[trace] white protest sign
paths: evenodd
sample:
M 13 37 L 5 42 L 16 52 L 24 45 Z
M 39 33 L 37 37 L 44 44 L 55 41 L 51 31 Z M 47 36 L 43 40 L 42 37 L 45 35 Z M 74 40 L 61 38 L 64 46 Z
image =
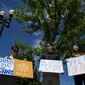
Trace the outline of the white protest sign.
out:
M 67 63 L 68 75 L 70 76 L 82 74 L 85 74 L 85 55 L 83 55 L 81 56 L 68 59 L 66 59 Z
M 57 73 L 63 73 L 64 72 L 63 67 L 62 61 L 58 60 L 48 60 L 44 59 L 46 60 L 42 59 L 41 58 L 39 69 L 40 71 L 44 72 Z
M 14 61 L 10 59 L 8 59 L 0 58 L 0 74 L 11 75 L 13 74 L 14 66 Z

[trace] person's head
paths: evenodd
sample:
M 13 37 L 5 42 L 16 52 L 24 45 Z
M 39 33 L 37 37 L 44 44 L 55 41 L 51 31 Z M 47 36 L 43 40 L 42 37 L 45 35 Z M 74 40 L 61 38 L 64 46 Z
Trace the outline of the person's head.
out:
M 53 50 L 53 45 L 51 43 L 47 42 L 46 44 L 47 50 L 48 52 L 52 52 Z
M 17 46 L 12 46 L 11 49 L 11 53 L 13 57 L 16 57 L 17 54 L 19 49 Z
M 81 51 L 80 45 L 78 44 L 73 44 L 72 47 L 74 53 L 80 53 Z

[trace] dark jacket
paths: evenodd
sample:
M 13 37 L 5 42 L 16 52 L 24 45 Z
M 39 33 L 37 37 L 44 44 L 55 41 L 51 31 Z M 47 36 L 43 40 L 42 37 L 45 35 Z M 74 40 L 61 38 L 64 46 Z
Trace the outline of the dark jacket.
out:
M 55 52 L 49 52 L 42 54 L 40 59 L 44 59 L 53 60 L 60 60 L 58 56 Z

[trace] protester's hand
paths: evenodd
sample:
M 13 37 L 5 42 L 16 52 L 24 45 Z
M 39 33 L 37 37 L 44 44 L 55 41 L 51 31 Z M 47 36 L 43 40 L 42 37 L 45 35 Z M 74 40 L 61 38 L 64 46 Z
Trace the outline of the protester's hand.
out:
M 24 79 L 24 77 L 21 77 L 21 79 Z
M 66 60 L 66 63 L 68 63 L 68 60 Z
M 67 64 L 68 62 L 68 60 L 64 61 L 63 60 L 63 64 Z
M 64 72 L 61 72 L 63 73 L 59 73 L 62 75 L 64 75 Z
M 38 72 L 42 72 L 42 71 L 38 69 Z

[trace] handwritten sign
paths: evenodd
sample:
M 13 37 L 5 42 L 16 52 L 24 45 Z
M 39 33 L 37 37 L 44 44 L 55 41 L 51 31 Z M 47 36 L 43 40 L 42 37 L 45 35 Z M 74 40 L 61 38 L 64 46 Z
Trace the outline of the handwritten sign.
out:
M 85 74 L 85 55 L 83 55 L 81 56 L 68 59 L 66 59 L 67 62 L 68 74 L 70 76 L 82 74 Z
M 13 74 L 14 66 L 14 61 L 9 59 L 0 58 L 0 74 L 11 75 Z
M 33 78 L 33 67 L 32 69 L 33 65 L 32 67 L 32 62 L 25 61 L 21 60 L 14 59 L 14 74 L 12 75 L 17 76 L 18 76 L 30 78 Z
M 45 72 L 56 73 L 60 73 L 64 72 L 63 67 L 62 61 L 56 60 L 47 60 L 41 59 L 39 69 L 40 71 Z

